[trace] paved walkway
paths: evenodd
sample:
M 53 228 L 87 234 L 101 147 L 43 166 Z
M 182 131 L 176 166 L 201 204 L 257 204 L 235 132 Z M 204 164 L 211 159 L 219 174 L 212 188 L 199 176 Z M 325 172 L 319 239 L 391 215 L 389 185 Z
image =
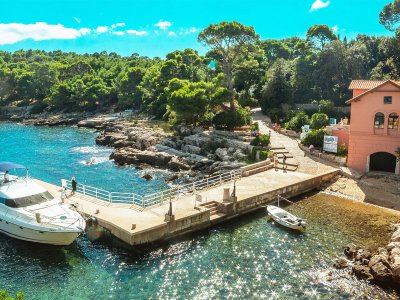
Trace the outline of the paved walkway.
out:
M 265 134 L 269 134 L 271 131 L 271 147 L 278 147 L 283 146 L 293 157 L 299 164 L 297 171 L 313 175 L 317 175 L 332 170 L 337 169 L 336 167 L 317 161 L 310 157 L 306 156 L 304 152 L 298 145 L 297 140 L 284 135 L 277 132 L 270 128 L 265 124 L 272 123 L 268 116 L 266 116 L 262 113 L 260 109 L 254 109 L 253 112 L 253 119 L 259 123 L 260 133 Z

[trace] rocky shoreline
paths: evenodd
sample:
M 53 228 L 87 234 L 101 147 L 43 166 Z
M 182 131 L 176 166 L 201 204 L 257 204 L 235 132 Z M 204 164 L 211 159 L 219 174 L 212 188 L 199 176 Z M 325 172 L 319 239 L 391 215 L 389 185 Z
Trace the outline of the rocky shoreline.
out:
M 252 148 L 249 143 L 249 133 L 235 133 L 222 131 L 206 130 L 198 127 L 194 128 L 180 126 L 176 127 L 176 134 L 168 133 L 156 127 L 151 128 L 148 124 L 136 124 L 129 122 L 121 122 L 106 122 L 96 128 L 101 132 L 96 139 L 96 144 L 116 148 L 110 158 L 120 165 L 134 165 L 140 168 L 152 167 L 165 168 L 182 174 L 186 182 L 200 179 L 205 176 L 239 168 L 246 165 L 247 154 Z
M 129 122 L 122 116 L 118 114 L 97 116 L 88 114 L 68 114 L 64 113 L 56 114 L 43 114 L 35 115 L 21 113 L 17 114 L 4 115 L 2 119 L 34 126 L 46 126 L 75 125 L 95 129 L 99 134 L 96 139 L 96 144 L 111 147 L 115 149 L 110 158 L 120 165 L 133 165 L 139 169 L 150 168 L 163 168 L 179 173 L 171 176 L 168 181 L 174 180 L 179 178 L 189 182 L 203 178 L 208 175 L 215 174 L 239 168 L 245 165 L 252 147 L 249 143 L 252 139 L 249 132 L 231 132 L 215 130 L 206 130 L 200 127 L 176 126 L 174 134 L 167 133 L 153 123 L 145 120 Z
M 351 273 L 362 279 L 366 279 L 370 282 L 387 287 L 396 287 L 400 288 L 400 224 L 393 225 L 393 226 L 394 231 L 387 246 L 385 247 L 380 247 L 373 253 L 366 249 L 358 247 L 354 244 L 350 244 L 345 247 L 344 252 L 347 259 L 343 258 L 337 259 L 333 266 L 338 269 L 351 268 Z

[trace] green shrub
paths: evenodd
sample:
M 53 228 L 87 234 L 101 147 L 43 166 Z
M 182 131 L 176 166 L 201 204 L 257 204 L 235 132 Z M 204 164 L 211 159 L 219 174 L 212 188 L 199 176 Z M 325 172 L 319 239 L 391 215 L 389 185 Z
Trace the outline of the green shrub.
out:
M 324 129 L 320 129 L 316 130 L 311 130 L 306 137 L 302 140 L 302 144 L 308 146 L 312 145 L 315 147 L 323 147 L 323 144 L 324 136 L 328 134 L 327 133 Z
M 259 123 L 257 122 L 255 122 L 251 125 L 250 130 L 251 131 L 255 131 L 255 130 L 259 131 Z
M 346 157 L 348 152 L 347 147 L 346 149 L 346 145 L 347 144 L 343 143 L 338 146 L 337 154 L 335 155 L 342 157 Z
M 23 294 L 22 292 L 18 292 L 15 297 L 10 296 L 8 292 L 5 290 L 0 290 L 0 300 L 23 300 L 25 299 Z
M 270 151 L 260 151 L 260 160 L 265 160 L 269 157 L 267 156 L 273 153 Z
M 286 123 L 285 126 L 286 129 L 291 130 L 298 132 L 302 132 L 301 131 L 302 126 L 309 124 L 310 121 L 308 115 L 304 112 L 299 112 Z
M 313 129 L 320 129 L 329 125 L 329 120 L 328 115 L 327 115 L 324 113 L 314 113 L 311 118 L 310 123 L 310 128 Z
M 250 162 L 252 162 L 256 161 L 257 150 L 258 151 L 260 151 L 260 155 L 259 156 L 260 160 L 265 160 L 269 157 L 267 156 L 273 153 L 271 151 L 263 150 L 259 150 L 261 149 L 257 147 L 253 147 L 252 151 L 249 153 L 248 157 Z
M 261 134 L 254 138 L 250 143 L 250 145 L 255 146 L 265 147 L 269 145 L 270 143 L 270 136 L 266 134 Z
M 216 115 L 213 119 L 213 124 L 217 126 L 218 127 L 222 127 L 227 129 L 230 130 L 234 129 L 236 127 L 240 127 L 251 123 L 252 118 L 251 117 L 251 111 L 248 109 L 240 107 L 239 107 L 232 111 L 230 110 L 221 112 Z

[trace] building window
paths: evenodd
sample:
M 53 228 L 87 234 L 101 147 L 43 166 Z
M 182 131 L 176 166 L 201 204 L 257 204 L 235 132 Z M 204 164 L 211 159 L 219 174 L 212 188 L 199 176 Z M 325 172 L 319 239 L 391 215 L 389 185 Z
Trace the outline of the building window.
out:
M 374 125 L 375 128 L 382 129 L 384 128 L 384 114 L 379 112 L 375 114 Z
M 391 129 L 398 129 L 399 119 L 399 118 L 398 114 L 394 113 L 392 113 L 389 115 L 388 122 L 388 128 Z
M 384 96 L 384 104 L 392 104 L 392 96 Z

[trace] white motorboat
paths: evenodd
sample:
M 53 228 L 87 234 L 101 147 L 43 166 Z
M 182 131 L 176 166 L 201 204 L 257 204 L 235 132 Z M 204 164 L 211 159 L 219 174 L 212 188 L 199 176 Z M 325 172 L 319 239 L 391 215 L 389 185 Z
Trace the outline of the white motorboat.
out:
M 306 226 L 306 223 L 304 219 L 299 218 L 288 212 L 284 210 L 279 207 L 271 205 L 267 205 L 267 211 L 270 216 L 271 216 L 273 220 L 283 226 L 296 230 L 304 230 Z
M 7 162 L 0 162 L 0 232 L 12 237 L 23 240 L 32 242 L 55 245 L 69 245 L 84 231 L 86 223 L 83 217 L 78 213 L 70 208 L 60 200 L 55 198 L 43 187 L 32 180 L 29 176 L 27 170 L 24 166 Z M 12 171 L 16 174 L 23 173 L 23 176 L 12 175 L 8 173 Z

